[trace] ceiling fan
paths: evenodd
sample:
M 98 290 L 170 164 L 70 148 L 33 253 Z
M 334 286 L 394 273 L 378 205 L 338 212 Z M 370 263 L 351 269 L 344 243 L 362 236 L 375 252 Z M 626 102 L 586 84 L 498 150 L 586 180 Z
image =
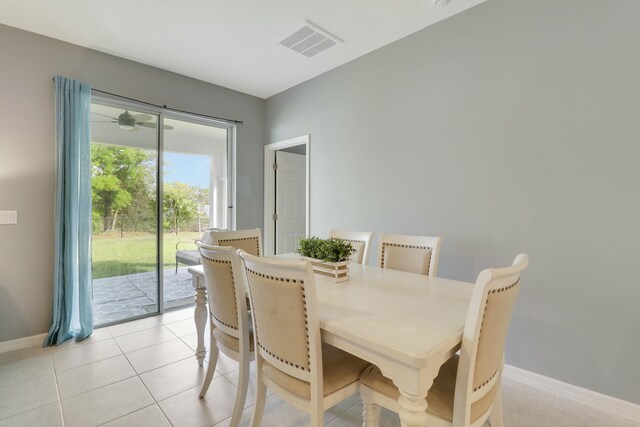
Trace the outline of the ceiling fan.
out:
M 121 129 L 131 131 L 137 131 L 138 126 L 156 129 L 157 127 L 157 123 L 149 122 L 153 117 L 147 114 L 137 114 L 133 115 L 126 110 L 123 113 L 119 114 L 117 118 L 94 112 L 92 114 L 112 119 L 108 121 L 93 121 L 96 123 L 100 122 L 105 123 L 116 123 Z M 165 124 L 162 129 L 169 130 L 173 129 L 173 127 Z

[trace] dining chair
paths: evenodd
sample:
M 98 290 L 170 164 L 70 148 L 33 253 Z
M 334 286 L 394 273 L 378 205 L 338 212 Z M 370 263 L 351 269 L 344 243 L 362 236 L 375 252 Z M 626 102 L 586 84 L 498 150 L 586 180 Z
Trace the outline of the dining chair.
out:
M 255 357 L 252 326 L 245 296 L 246 289 L 245 285 L 243 267 L 237 253 L 237 249 L 232 247 L 211 246 L 198 242 L 198 246 L 201 254 L 205 283 L 207 289 L 209 310 L 211 351 L 206 376 L 200 394 L 200 399 L 205 396 L 212 380 L 220 351 L 232 359 L 239 362 L 239 377 L 235 404 L 230 425 L 234 427 L 238 425 L 240 421 L 246 397 L 249 379 L 249 363 Z
M 502 427 L 501 381 L 504 364 L 504 346 L 513 308 L 520 286 L 520 276 L 528 264 L 528 256 L 520 253 L 515 259 L 511 267 L 483 270 L 478 277 L 473 292 L 464 328 L 460 352 L 445 362 L 427 395 L 427 425 L 434 426 L 479 427 L 489 418 L 492 427 Z M 400 393 L 391 380 L 382 375 L 377 367 L 368 367 L 361 377 L 361 397 L 364 402 L 364 426 L 378 426 L 379 406 L 398 412 L 400 408 L 397 400 Z
M 378 246 L 378 266 L 381 268 L 386 268 L 427 275 L 433 277 L 437 276 L 439 254 L 442 238 L 438 237 L 407 235 L 381 233 Z
M 356 251 L 350 258 L 351 262 L 359 264 L 366 264 L 368 258 L 369 246 L 374 233 L 372 232 L 344 231 L 346 230 L 330 229 L 328 237 L 331 238 L 335 238 L 350 242 Z
M 365 361 L 332 346 L 321 343 L 321 339 L 317 308 L 315 283 L 311 264 L 304 261 L 289 261 L 261 258 L 239 251 L 244 265 L 251 303 L 256 353 L 256 396 L 251 425 L 257 427 L 261 424 L 264 408 L 267 387 L 287 402 L 309 413 L 311 427 L 323 426 L 323 411 L 358 392 L 359 388 L 359 376 L 368 365 Z
M 213 240 L 213 245 L 220 246 L 231 246 L 244 251 L 255 256 L 263 256 L 262 243 L 262 236 L 260 227 L 259 228 L 251 229 L 231 231 L 214 231 L 210 234 Z

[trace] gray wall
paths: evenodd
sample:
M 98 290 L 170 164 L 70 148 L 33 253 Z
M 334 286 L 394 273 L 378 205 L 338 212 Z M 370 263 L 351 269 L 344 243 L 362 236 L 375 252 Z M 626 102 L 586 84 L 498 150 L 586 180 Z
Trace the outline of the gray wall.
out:
M 492 0 L 266 100 L 268 143 L 310 133 L 312 234 L 325 235 L 331 227 L 444 236 L 440 268 L 443 277 L 473 281 L 483 267 L 509 265 L 519 251 L 528 252 L 531 260 L 516 308 L 507 345 L 507 362 L 516 366 L 640 404 L 640 332 L 638 262 L 640 258 L 640 166 L 640 103 L 640 2 L 633 0 Z
M 264 117 L 264 100 L 155 68 L 5 26 L 0 24 L 0 210 L 18 210 L 18 225 L 0 225 L 0 342 L 47 332 L 50 323 L 53 265 L 53 221 L 55 144 L 54 139 L 54 86 L 51 79 L 55 73 L 88 82 L 95 88 L 178 109 L 211 115 L 245 120 L 237 129 L 237 225 L 240 229 L 262 226 Z

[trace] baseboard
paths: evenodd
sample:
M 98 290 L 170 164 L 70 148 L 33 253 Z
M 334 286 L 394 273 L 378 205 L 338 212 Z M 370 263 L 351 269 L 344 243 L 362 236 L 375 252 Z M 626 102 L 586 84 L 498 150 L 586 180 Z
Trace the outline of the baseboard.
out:
M 42 346 L 44 339 L 48 334 L 45 333 L 37 335 L 6 341 L 0 342 L 0 353 L 31 347 L 38 346 Z
M 573 385 L 519 368 L 505 364 L 504 375 L 505 377 L 524 384 L 532 386 L 557 395 L 586 405 L 640 422 L 640 405 L 629 402 Z

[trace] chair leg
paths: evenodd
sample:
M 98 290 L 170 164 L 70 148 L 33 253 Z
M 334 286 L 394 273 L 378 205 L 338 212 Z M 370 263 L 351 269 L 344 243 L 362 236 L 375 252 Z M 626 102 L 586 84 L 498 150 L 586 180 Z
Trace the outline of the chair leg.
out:
M 215 338 L 213 335 L 213 327 L 214 326 L 210 325 L 210 345 L 211 347 L 209 361 L 206 376 L 199 397 L 203 398 L 207 392 L 215 372 L 219 351 L 215 342 Z
M 266 387 L 263 381 L 261 371 L 261 363 L 256 362 L 256 369 L 257 373 L 256 378 L 256 396 L 252 418 L 251 423 L 251 427 L 260 427 L 261 424 L 265 406 L 266 394 Z M 256 359 L 258 358 L 256 350 Z
M 310 417 L 309 427 L 323 427 L 324 423 L 324 401 L 322 395 L 322 391 L 315 393 L 311 389 L 311 398 L 309 408 L 308 410 Z
M 239 377 L 238 382 L 236 399 L 230 425 L 230 427 L 237 427 L 240 423 L 245 402 L 248 388 L 250 373 L 250 366 L 248 357 L 245 357 L 246 360 L 240 362 Z
M 491 427 L 503 427 L 502 406 L 501 387 L 501 383 L 497 384 L 498 388 L 491 413 L 489 419 Z
M 361 386 L 361 398 L 363 402 L 363 427 L 379 427 L 380 406 L 374 403 L 373 398 L 371 395 L 371 391 L 367 390 L 364 386 Z
M 321 408 L 317 408 L 311 412 L 311 420 L 310 427 L 322 427 L 324 423 L 324 416 L 323 418 L 324 413 Z

